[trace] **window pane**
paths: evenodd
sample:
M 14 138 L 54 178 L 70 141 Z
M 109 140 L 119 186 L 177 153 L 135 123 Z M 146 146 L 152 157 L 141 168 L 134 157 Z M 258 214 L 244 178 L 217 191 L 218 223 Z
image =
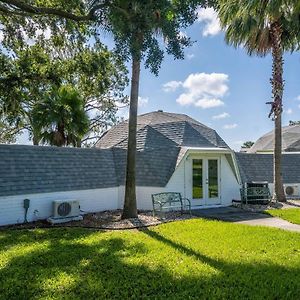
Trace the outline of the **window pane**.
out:
M 218 198 L 218 160 L 209 160 L 208 163 L 208 181 L 209 185 L 208 190 L 209 198 Z
M 198 199 L 203 198 L 203 163 L 202 159 L 196 159 L 194 160 L 193 161 L 193 199 Z

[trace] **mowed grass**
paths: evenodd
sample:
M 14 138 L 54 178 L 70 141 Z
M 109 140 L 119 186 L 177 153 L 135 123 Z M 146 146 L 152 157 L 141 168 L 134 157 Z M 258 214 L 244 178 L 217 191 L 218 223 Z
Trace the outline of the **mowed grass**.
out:
M 271 228 L 255 227 L 197 219 L 165 224 L 144 230 L 106 232 L 75 228 L 0 231 L 0 299 L 211 299 L 299 299 L 300 293 L 300 234 Z
M 295 224 L 299 224 L 300 226 L 300 209 L 298 208 L 293 208 L 289 209 L 278 209 L 268 210 L 265 212 L 275 217 L 278 217 L 288 221 Z

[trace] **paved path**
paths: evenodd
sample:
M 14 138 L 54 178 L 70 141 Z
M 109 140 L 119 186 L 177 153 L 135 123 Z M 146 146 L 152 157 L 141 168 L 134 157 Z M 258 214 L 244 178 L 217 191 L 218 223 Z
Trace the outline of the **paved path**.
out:
M 230 207 L 219 208 L 199 209 L 193 210 L 193 214 L 200 217 L 208 219 L 213 219 L 230 222 L 233 222 L 241 224 L 245 224 L 255 226 L 265 226 L 283 229 L 286 230 L 300 232 L 300 225 L 293 224 L 289 222 L 279 218 L 270 216 L 266 214 L 246 211 L 238 208 Z

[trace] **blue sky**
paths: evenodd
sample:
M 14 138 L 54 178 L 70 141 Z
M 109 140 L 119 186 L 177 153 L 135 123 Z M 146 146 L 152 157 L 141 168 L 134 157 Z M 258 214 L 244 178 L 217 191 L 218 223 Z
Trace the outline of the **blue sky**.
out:
M 174 60 L 171 56 L 165 57 L 158 77 L 156 77 L 147 70 L 143 68 L 141 72 L 139 114 L 161 109 L 168 112 L 184 113 L 209 126 L 216 130 L 225 141 L 233 148 L 238 150 L 242 142 L 249 140 L 255 140 L 265 133 L 273 129 L 273 122 L 267 117 L 270 107 L 264 103 L 271 100 L 271 86 L 269 80 L 271 75 L 272 61 L 270 56 L 264 58 L 256 57 L 249 57 L 244 49 L 240 48 L 236 49 L 224 43 L 224 35 L 220 30 L 216 16 L 212 10 L 201 10 L 199 20 L 189 29 L 185 33 L 195 41 L 194 45 L 186 50 L 186 60 Z M 290 120 L 300 120 L 300 53 L 285 54 L 284 78 L 285 82 L 283 125 L 287 125 Z M 126 110 L 119 112 L 126 116 Z
M 209 126 L 216 130 L 225 141 L 234 149 L 239 150 L 241 144 L 245 141 L 250 140 L 254 141 L 265 133 L 273 129 L 273 122 L 267 117 L 270 107 L 264 103 L 271 100 L 271 86 L 269 81 L 271 74 L 272 61 L 270 56 L 263 58 L 248 56 L 244 49 L 240 48 L 236 49 L 224 43 L 224 34 L 220 29 L 216 15 L 212 9 L 200 9 L 199 18 L 195 24 L 183 33 L 188 35 L 195 43 L 185 51 L 185 60 L 175 60 L 170 56 L 165 56 L 158 78 L 145 69 L 141 69 L 139 114 L 161 109 L 168 112 L 184 113 Z M 285 81 L 283 125 L 287 125 L 290 120 L 300 120 L 300 53 L 285 54 L 284 77 Z M 128 117 L 128 109 L 120 109 L 119 116 Z M 17 141 L 21 143 L 29 143 L 26 134 Z M 105 39 L 110 47 L 113 42 L 108 35 Z

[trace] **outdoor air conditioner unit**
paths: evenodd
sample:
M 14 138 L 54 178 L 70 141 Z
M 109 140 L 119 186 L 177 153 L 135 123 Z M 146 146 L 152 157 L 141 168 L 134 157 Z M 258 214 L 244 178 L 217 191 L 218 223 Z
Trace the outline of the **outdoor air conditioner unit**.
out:
M 284 188 L 285 193 L 287 197 L 294 197 L 299 196 L 299 190 L 298 185 L 285 185 Z
M 56 200 L 54 201 L 53 202 L 53 217 L 48 218 L 48 221 L 52 223 L 60 223 L 77 220 L 82 220 L 83 218 L 80 214 L 80 205 L 78 200 Z

